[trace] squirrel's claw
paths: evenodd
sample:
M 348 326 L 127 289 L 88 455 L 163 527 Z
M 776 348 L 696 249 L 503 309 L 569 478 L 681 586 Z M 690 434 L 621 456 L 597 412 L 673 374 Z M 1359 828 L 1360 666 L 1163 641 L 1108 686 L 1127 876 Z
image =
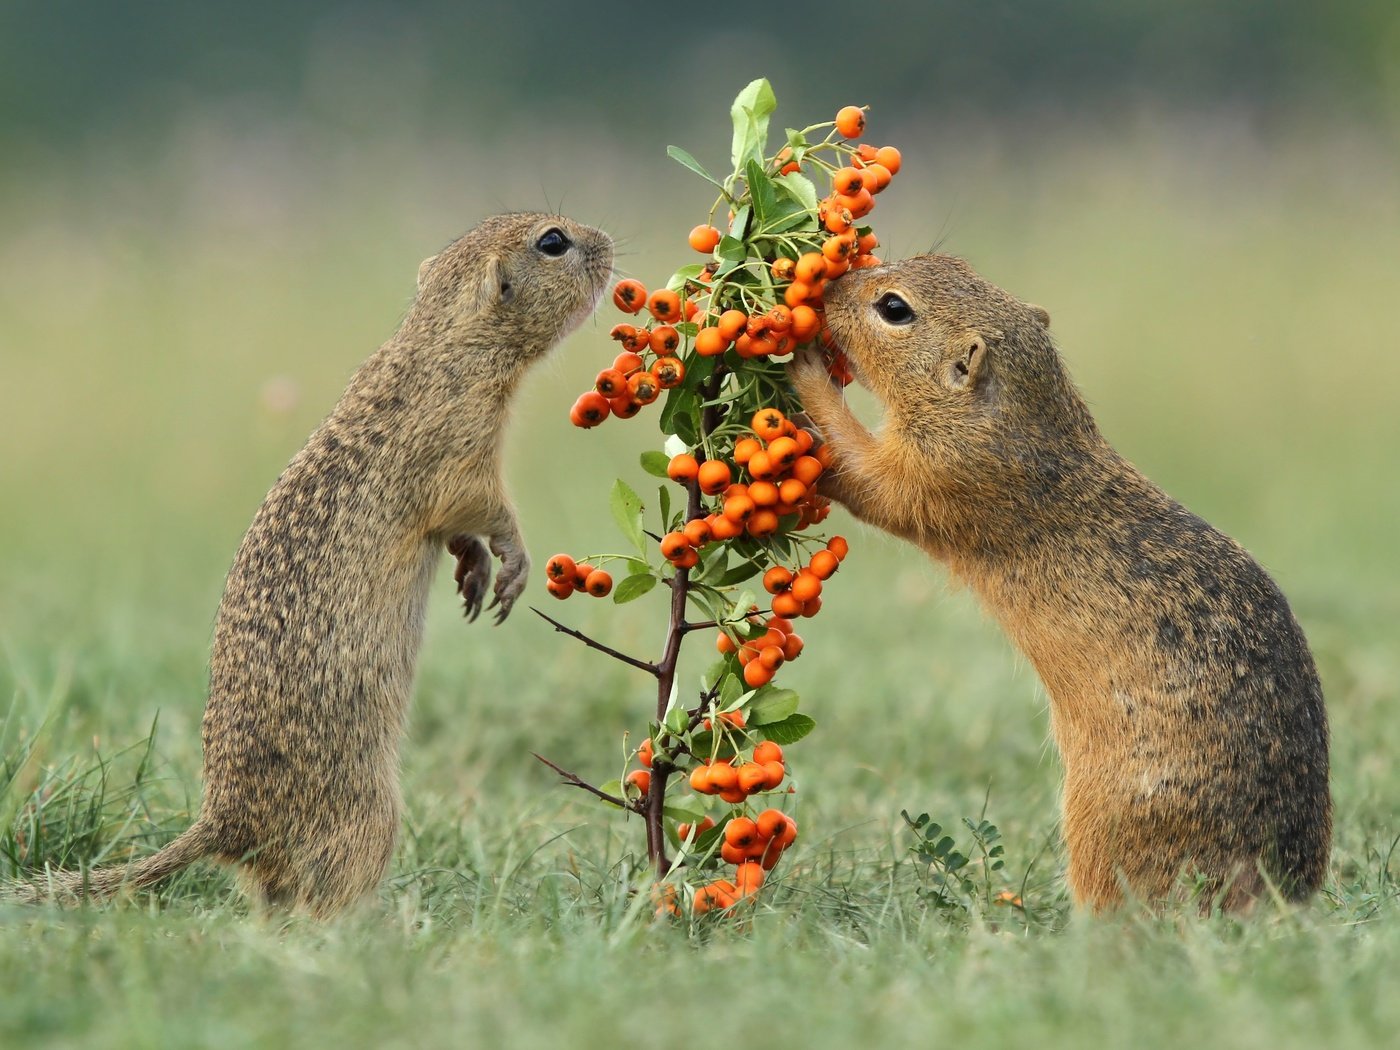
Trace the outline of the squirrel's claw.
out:
M 491 552 L 501 559 L 501 566 L 496 578 L 493 599 L 488 609 L 499 609 L 494 620 L 497 625 L 502 624 L 527 585 L 530 563 L 522 542 L 516 536 L 504 539 L 493 538 L 491 542 Z
M 478 538 L 471 536 L 458 536 L 448 543 L 448 551 L 458 559 L 454 575 L 458 592 L 464 600 L 464 616 L 473 623 L 482 611 L 485 595 L 491 578 L 491 556 L 485 544 Z

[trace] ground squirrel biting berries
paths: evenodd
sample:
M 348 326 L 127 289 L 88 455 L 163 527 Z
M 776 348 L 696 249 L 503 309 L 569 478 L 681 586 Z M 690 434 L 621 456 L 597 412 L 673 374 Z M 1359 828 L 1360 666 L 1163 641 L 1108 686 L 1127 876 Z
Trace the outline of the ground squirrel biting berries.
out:
M 826 489 L 858 518 L 917 544 L 970 586 L 1037 670 L 1049 694 L 1052 730 L 1064 763 L 1063 819 L 1072 896 L 1096 911 L 1133 899 L 1153 903 L 1174 898 L 1193 876 L 1206 902 L 1244 910 L 1273 883 L 1286 898 L 1303 899 L 1320 887 L 1327 866 L 1331 831 L 1327 723 L 1319 679 L 1304 635 L 1275 583 L 1242 547 L 1175 502 L 1124 460 L 1102 437 L 1051 341 L 1048 315 L 989 284 L 960 259 L 935 253 L 851 273 L 832 283 L 825 296 L 827 323 L 857 379 L 884 404 L 885 426 L 873 435 L 852 415 L 817 354 L 807 353 L 791 367 L 797 393 L 833 454 L 836 469 Z
M 188 830 L 159 852 L 128 867 L 50 873 L 18 889 L 26 899 L 101 897 L 124 885 L 147 886 L 206 856 L 238 865 L 245 886 L 262 902 L 326 917 L 340 911 L 376 887 L 389 861 L 399 823 L 398 746 L 415 671 L 429 589 L 445 549 L 457 558 L 457 585 L 470 617 L 479 614 L 488 588 L 493 554 L 501 560 L 492 603 L 502 621 L 525 586 L 529 563 L 500 470 L 501 437 L 509 401 L 525 370 L 589 315 L 609 281 L 614 250 L 607 234 L 553 214 L 508 214 L 487 219 L 419 267 L 417 295 L 395 335 L 357 370 L 340 401 L 272 487 L 237 552 L 216 619 L 209 694 L 203 722 L 204 794 L 200 815 Z

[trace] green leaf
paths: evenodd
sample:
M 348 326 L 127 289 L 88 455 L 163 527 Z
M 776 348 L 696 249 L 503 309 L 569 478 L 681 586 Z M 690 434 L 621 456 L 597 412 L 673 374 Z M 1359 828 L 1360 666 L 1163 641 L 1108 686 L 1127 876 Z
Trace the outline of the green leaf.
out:
M 727 621 L 739 620 L 749 614 L 750 609 L 754 603 L 755 594 L 752 590 L 746 589 L 738 596 L 728 614 L 721 618 Z
M 623 604 L 634 600 L 644 595 L 654 588 L 657 582 L 657 577 L 650 572 L 634 574 L 623 579 L 616 587 L 613 592 L 613 600 L 615 604 Z
M 703 821 L 705 814 L 703 810 L 691 809 L 676 805 L 665 805 L 662 812 L 669 818 L 676 821 L 695 824 Z
M 709 666 L 701 677 L 701 689 L 706 692 L 713 688 L 720 678 L 728 669 L 728 660 L 722 657 Z
M 667 145 L 667 155 L 722 190 L 724 189 L 723 184 L 706 170 L 689 152 L 677 146 Z
M 733 102 L 731 109 L 733 132 L 731 158 L 735 172 L 740 171 L 750 158 L 761 159 L 766 141 L 769 118 L 777 106 L 776 98 L 768 81 L 761 78 L 753 81 L 743 89 Z
M 764 725 L 761 730 L 765 738 L 781 745 L 792 744 L 809 734 L 815 728 L 816 722 L 806 714 L 794 713 L 779 722 Z
M 661 514 L 662 526 L 662 532 L 669 531 L 670 527 L 671 511 L 671 492 L 669 487 L 663 485 L 658 490 L 658 496 Z
M 742 241 L 747 237 L 749 220 L 752 213 L 752 205 L 746 204 L 737 210 L 730 224 L 729 236 Z M 745 251 L 747 256 L 747 247 Z
M 728 554 L 723 545 L 717 545 L 715 553 L 705 558 L 702 572 L 695 578 L 700 582 L 718 586 L 723 585 L 719 583 L 726 574 Z
M 643 470 L 652 475 L 661 478 L 668 478 L 667 470 L 670 460 L 662 451 L 651 450 L 640 454 L 640 463 Z
M 757 692 L 748 709 L 747 719 L 750 724 L 758 726 L 766 726 L 782 722 L 795 713 L 799 704 L 799 696 L 795 691 L 766 686 Z
M 613 486 L 610 501 L 610 507 L 615 520 L 622 531 L 632 542 L 639 551 L 645 552 L 642 518 L 642 503 L 635 491 L 619 478 Z
M 771 184 L 780 192 L 802 206 L 807 213 L 816 213 L 818 206 L 818 200 L 815 186 L 809 179 L 799 173 L 794 172 L 786 175 L 780 175 L 772 177 Z
M 679 705 L 670 708 L 667 712 L 664 724 L 667 731 L 673 735 L 680 736 L 684 731 L 688 723 L 688 717 L 684 707 Z
M 730 674 L 723 681 L 720 692 L 716 700 L 717 710 L 723 711 L 730 710 L 743 694 L 744 688 L 737 675 Z
M 753 209 L 757 229 L 762 229 L 774 214 L 777 207 L 777 194 L 772 184 L 764 173 L 758 160 L 750 159 L 746 165 L 745 174 Z
M 599 791 L 619 797 L 623 797 L 623 787 L 621 779 L 615 779 L 599 785 Z M 604 805 L 608 805 L 612 808 L 618 808 L 613 803 L 602 800 Z
M 719 588 L 729 587 L 741 583 L 753 577 L 763 567 L 752 561 L 745 561 L 727 570 L 717 581 L 709 581 Z

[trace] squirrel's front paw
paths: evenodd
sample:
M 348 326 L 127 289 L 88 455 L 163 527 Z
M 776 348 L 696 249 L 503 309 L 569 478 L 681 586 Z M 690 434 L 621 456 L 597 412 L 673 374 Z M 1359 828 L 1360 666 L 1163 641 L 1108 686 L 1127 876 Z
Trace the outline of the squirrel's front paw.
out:
M 458 591 L 464 602 L 464 615 L 473 622 L 481 612 L 491 575 L 491 556 L 485 544 L 475 536 L 462 535 L 453 538 L 448 544 L 448 552 L 458 560 L 454 575 Z
M 492 538 L 490 551 L 502 561 L 496 580 L 493 600 L 490 607 L 498 609 L 495 621 L 498 625 L 507 618 L 515 602 L 523 592 L 527 584 L 530 567 L 529 558 L 519 537 Z

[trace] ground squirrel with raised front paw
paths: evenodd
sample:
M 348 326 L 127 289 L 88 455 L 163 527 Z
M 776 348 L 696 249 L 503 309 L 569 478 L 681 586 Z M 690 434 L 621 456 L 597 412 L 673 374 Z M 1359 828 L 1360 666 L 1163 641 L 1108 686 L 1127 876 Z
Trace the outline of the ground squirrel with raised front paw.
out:
M 472 619 L 483 608 L 494 554 L 501 562 L 492 603 L 502 621 L 525 586 L 529 562 L 501 475 L 501 440 L 508 404 L 525 370 L 589 316 L 610 278 L 613 250 L 607 234 L 552 214 L 509 214 L 488 219 L 419 267 L 417 296 L 396 333 L 358 369 L 339 403 L 278 479 L 245 535 L 230 571 L 215 627 L 209 699 L 203 721 L 204 797 L 197 822 L 162 851 L 129 867 L 47 874 L 14 890 L 27 899 L 101 897 L 124 885 L 147 886 L 205 856 L 235 864 L 257 900 L 322 916 L 333 915 L 375 888 L 389 862 L 399 823 L 398 748 L 415 671 L 429 589 L 446 547 L 457 559 L 457 585 Z
M 1327 866 L 1331 831 L 1327 723 L 1319 680 L 1304 636 L 1276 584 L 1243 548 L 1171 499 L 1115 452 L 1100 434 L 1050 338 L 1048 315 L 989 284 L 958 258 L 937 254 L 853 272 L 831 283 L 825 297 L 827 324 L 856 377 L 884 403 L 885 426 L 874 435 L 852 414 L 819 357 L 808 352 L 791 367 L 797 393 L 834 456 L 829 492 L 857 517 L 919 545 L 974 591 L 1037 670 L 1049 694 L 1052 731 L 1065 764 L 1063 815 L 1071 891 L 1076 901 L 1097 911 L 1133 899 L 1159 903 L 1193 885 L 1225 909 L 1245 909 L 1273 883 L 1286 898 L 1302 899 L 1320 887 Z

